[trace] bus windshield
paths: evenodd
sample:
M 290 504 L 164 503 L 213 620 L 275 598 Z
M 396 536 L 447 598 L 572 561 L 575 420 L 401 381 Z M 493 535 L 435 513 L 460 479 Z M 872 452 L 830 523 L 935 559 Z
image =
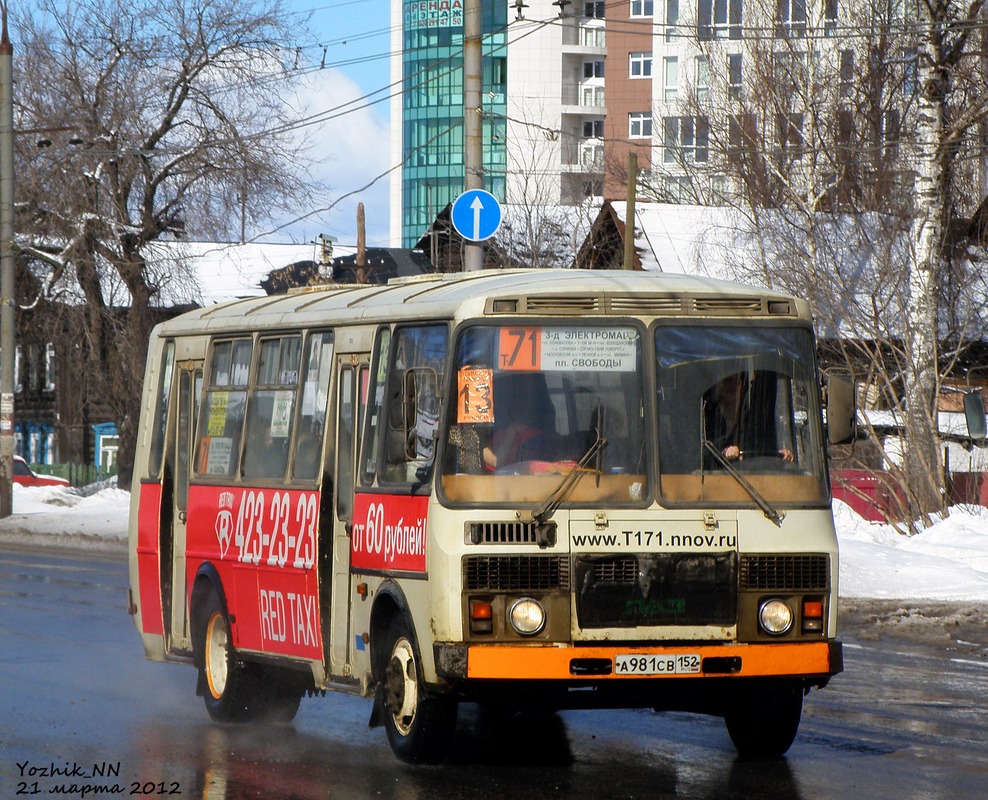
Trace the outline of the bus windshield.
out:
M 561 477 L 579 468 L 583 474 L 567 494 L 567 502 L 578 504 L 607 502 L 641 504 L 646 495 L 646 455 L 640 332 L 633 325 L 597 325 L 570 323 L 538 325 L 472 326 L 460 332 L 453 363 L 456 402 L 451 404 L 448 436 L 441 483 L 446 498 L 454 502 L 540 503 L 557 488 Z
M 660 326 L 655 331 L 659 432 L 660 495 L 666 503 L 721 503 L 753 505 L 760 494 L 768 503 L 815 504 L 828 500 L 821 412 L 819 408 L 812 334 L 801 328 L 734 326 Z

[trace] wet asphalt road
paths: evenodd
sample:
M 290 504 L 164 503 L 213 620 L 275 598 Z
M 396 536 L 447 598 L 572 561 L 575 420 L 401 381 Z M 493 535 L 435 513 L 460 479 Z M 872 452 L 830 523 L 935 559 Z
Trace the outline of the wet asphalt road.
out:
M 336 694 L 305 700 L 293 726 L 238 728 L 211 724 L 195 691 L 195 675 L 191 667 L 145 662 L 138 634 L 126 612 L 127 575 L 125 558 L 67 551 L 23 550 L 0 544 L 0 800 L 19 797 L 171 797 L 240 800 L 244 798 L 400 798 L 404 800 L 515 798 L 801 798 L 959 800 L 988 796 L 988 649 L 981 642 L 877 636 L 866 614 L 855 616 L 855 628 L 844 631 L 846 671 L 806 700 L 800 734 L 786 758 L 767 763 L 738 761 L 721 720 L 682 714 L 657 715 L 646 711 L 569 712 L 506 729 L 463 709 L 458 741 L 449 763 L 440 767 L 410 767 L 393 759 L 381 729 L 368 729 L 369 702 Z

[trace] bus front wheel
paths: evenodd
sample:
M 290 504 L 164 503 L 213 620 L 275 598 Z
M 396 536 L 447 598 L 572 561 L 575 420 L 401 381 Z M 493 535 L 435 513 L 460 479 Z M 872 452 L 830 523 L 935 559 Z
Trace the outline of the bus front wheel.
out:
M 458 709 L 456 699 L 445 695 L 432 695 L 427 693 L 422 678 L 421 662 L 409 626 L 401 616 L 395 616 L 389 623 L 384 636 L 378 664 L 379 694 L 378 700 L 383 706 L 383 720 L 390 746 L 397 757 L 405 761 L 415 763 L 440 763 L 445 759 L 453 740 Z
M 762 684 L 743 688 L 731 702 L 725 714 L 725 721 L 728 732 L 741 758 L 768 758 L 781 756 L 788 751 L 797 734 L 801 715 L 803 691 L 800 685 L 790 682 L 775 684 Z
M 206 708 L 211 718 L 221 722 L 247 722 L 253 717 L 251 700 L 254 694 L 250 678 L 243 665 L 239 664 L 233 646 L 227 613 L 217 593 L 212 589 L 205 599 L 201 616 L 202 626 L 198 639 L 202 647 L 200 673 L 200 685 Z

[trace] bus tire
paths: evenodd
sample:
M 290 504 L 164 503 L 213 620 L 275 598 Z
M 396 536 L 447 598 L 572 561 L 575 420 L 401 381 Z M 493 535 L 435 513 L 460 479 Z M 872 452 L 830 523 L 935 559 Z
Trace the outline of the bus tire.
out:
M 401 760 L 412 763 L 432 764 L 441 763 L 449 752 L 455 732 L 458 707 L 456 700 L 452 696 L 427 693 L 422 678 L 421 661 L 409 625 L 401 614 L 395 614 L 387 624 L 378 657 L 377 667 L 379 686 L 378 702 L 382 705 L 381 712 L 389 743 L 395 755 Z
M 725 721 L 728 732 L 741 758 L 771 758 L 781 756 L 789 750 L 797 734 L 801 715 L 803 691 L 799 684 L 787 681 L 775 685 L 767 684 L 743 688 L 731 702 L 725 715 Z
M 210 717 L 218 722 L 247 722 L 253 718 L 257 703 L 254 681 L 243 665 L 239 663 L 232 642 L 228 615 L 215 589 L 210 589 L 205 598 L 200 618 L 202 627 L 197 640 L 202 643 L 200 674 L 200 684 L 205 705 Z

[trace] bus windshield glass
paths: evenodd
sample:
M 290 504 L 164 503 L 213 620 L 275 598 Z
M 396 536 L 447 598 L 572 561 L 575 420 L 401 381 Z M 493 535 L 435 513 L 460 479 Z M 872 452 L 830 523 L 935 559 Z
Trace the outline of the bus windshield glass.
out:
M 660 492 L 663 502 L 755 505 L 757 494 L 772 504 L 818 504 L 829 500 L 823 456 L 825 449 L 818 397 L 813 339 L 809 330 L 795 327 L 659 326 L 655 332 L 659 434 Z
M 645 434 L 640 332 L 627 323 L 603 326 L 571 322 L 549 325 L 474 326 L 465 329 L 458 338 L 453 366 L 455 403 L 451 403 L 442 485 L 446 499 L 455 502 L 541 503 L 556 489 L 562 477 L 577 469 L 583 473 L 566 496 L 566 502 L 578 505 L 593 503 L 642 504 L 647 488 Z

